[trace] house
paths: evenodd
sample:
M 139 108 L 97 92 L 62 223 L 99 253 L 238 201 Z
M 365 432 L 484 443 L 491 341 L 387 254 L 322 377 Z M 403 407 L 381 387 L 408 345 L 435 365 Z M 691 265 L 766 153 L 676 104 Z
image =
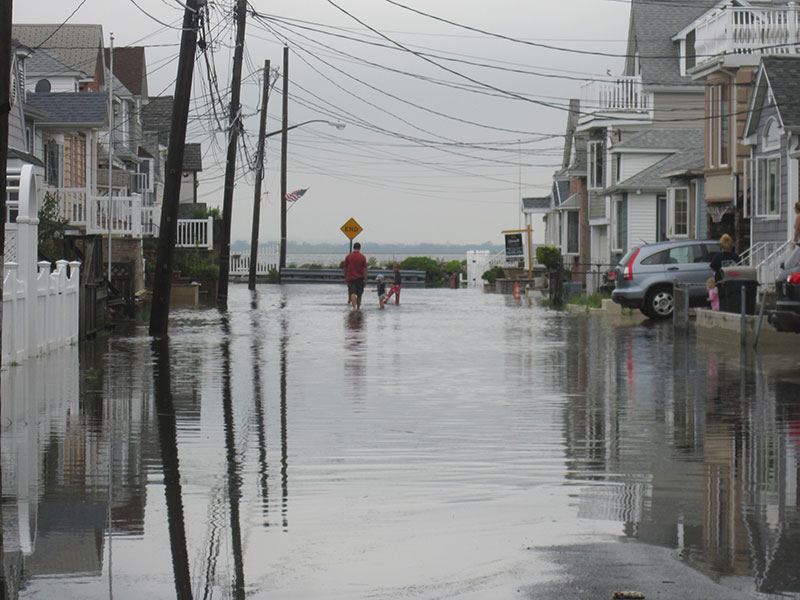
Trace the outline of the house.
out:
M 105 85 L 105 68 L 103 54 L 103 31 L 101 25 L 89 24 L 12 24 L 12 37 L 27 47 L 36 49 L 35 55 L 42 49 L 47 56 L 47 61 L 38 62 L 27 75 L 29 90 L 42 92 L 79 91 L 101 91 Z M 78 89 L 68 89 L 76 80 Z
M 171 95 L 162 97 L 150 97 L 143 109 L 143 146 L 150 155 L 158 158 L 154 167 L 154 177 L 159 181 L 163 182 L 163 175 L 166 162 L 174 99 Z M 206 205 L 197 201 L 198 173 L 202 171 L 202 149 L 200 143 L 187 143 L 184 147 L 183 172 L 180 195 L 180 215 L 187 218 L 198 211 L 205 211 Z
M 570 102 L 561 169 L 554 174 L 554 180 L 550 197 L 550 205 L 546 218 L 546 230 L 545 243 L 559 248 L 566 259 L 566 267 L 572 274 L 573 281 L 587 283 L 586 276 L 591 260 L 589 248 L 590 237 L 587 205 L 588 199 L 586 183 L 586 152 L 585 139 L 575 134 L 580 113 L 580 101 L 573 98 Z
M 800 90 L 800 57 L 778 56 L 763 56 L 755 77 L 755 84 L 741 139 L 750 153 L 743 166 L 743 217 L 749 218 L 751 247 L 763 260 L 774 255 L 776 263 L 780 262 L 789 240 L 793 239 L 795 215 L 793 208 L 800 199 L 798 180 L 800 173 L 800 106 L 797 101 Z M 764 282 L 773 283 L 777 273 L 764 264 L 770 274 L 758 277 Z
M 705 214 L 702 193 L 702 183 L 697 181 L 698 177 L 691 174 L 691 168 L 703 154 L 703 129 L 671 129 L 649 128 L 611 146 L 612 163 L 615 167 L 614 183 L 602 191 L 610 199 L 611 213 L 610 224 L 612 257 L 618 259 L 632 246 L 686 237 L 705 237 L 705 221 L 699 224 L 697 216 Z
M 648 0 L 632 0 L 625 63 L 622 76 L 590 81 L 582 86 L 579 116 L 576 133 L 586 147 L 587 214 L 590 264 L 612 266 L 635 238 L 631 235 L 622 235 L 629 226 L 624 221 L 625 204 L 620 195 L 626 194 L 623 183 L 681 148 L 626 148 L 642 152 L 628 152 L 623 144 L 648 129 L 671 130 L 696 128 L 705 118 L 703 101 L 704 85 L 694 80 L 687 72 L 681 58 L 682 41 L 672 38 L 716 4 L 709 0 L 688 3 Z M 647 238 L 656 239 L 666 220 L 663 214 L 659 223 L 659 210 L 669 208 L 666 201 L 668 179 L 662 179 L 659 187 L 648 187 L 649 202 L 632 202 L 627 209 L 642 209 L 636 216 L 636 223 L 650 222 L 646 227 Z

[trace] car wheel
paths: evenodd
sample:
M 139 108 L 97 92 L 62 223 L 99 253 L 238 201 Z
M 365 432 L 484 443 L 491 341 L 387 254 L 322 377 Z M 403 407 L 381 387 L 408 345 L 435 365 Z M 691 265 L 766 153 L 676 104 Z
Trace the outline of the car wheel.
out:
M 644 308 L 642 310 L 648 317 L 656 319 L 666 319 L 672 316 L 674 304 L 674 297 L 672 287 L 667 285 L 661 285 L 655 287 L 649 291 L 646 297 Z

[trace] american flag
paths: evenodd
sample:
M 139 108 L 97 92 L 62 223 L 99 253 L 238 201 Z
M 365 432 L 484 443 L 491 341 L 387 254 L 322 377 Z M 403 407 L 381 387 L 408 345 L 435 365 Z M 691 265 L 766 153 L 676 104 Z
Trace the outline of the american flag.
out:
M 299 189 L 292 192 L 286 194 L 285 199 L 290 202 L 294 202 L 301 198 L 306 192 L 309 188 Z

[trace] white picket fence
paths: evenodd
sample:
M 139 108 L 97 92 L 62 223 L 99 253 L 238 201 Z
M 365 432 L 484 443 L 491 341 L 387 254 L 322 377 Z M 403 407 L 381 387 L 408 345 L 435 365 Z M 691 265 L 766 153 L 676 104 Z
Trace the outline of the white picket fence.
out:
M 38 201 L 33 167 L 26 165 L 22 169 L 8 172 L 8 196 L 16 199 L 16 219 L 6 225 L 7 237 L 13 238 L 13 254 L 15 261 L 5 262 L 3 271 L 2 364 L 17 362 L 63 345 L 77 342 L 79 322 L 79 296 L 80 262 L 57 261 L 55 272 L 51 272 L 51 263 L 37 260 Z
M 279 259 L 279 247 L 276 245 L 262 249 L 260 247 L 257 255 L 256 272 L 257 275 L 268 275 L 271 269 L 278 269 Z M 249 275 L 250 261 L 250 252 L 240 252 L 238 253 L 231 253 L 230 258 L 229 275 Z

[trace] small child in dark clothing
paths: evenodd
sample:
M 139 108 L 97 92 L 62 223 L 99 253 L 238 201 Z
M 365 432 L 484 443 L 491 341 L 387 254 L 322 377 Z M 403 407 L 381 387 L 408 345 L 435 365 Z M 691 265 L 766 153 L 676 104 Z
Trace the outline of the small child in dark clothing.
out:
M 379 305 L 380 309 L 384 309 L 386 296 L 386 286 L 383 275 L 378 274 L 376 278 L 377 286 L 377 292 L 379 300 Z

